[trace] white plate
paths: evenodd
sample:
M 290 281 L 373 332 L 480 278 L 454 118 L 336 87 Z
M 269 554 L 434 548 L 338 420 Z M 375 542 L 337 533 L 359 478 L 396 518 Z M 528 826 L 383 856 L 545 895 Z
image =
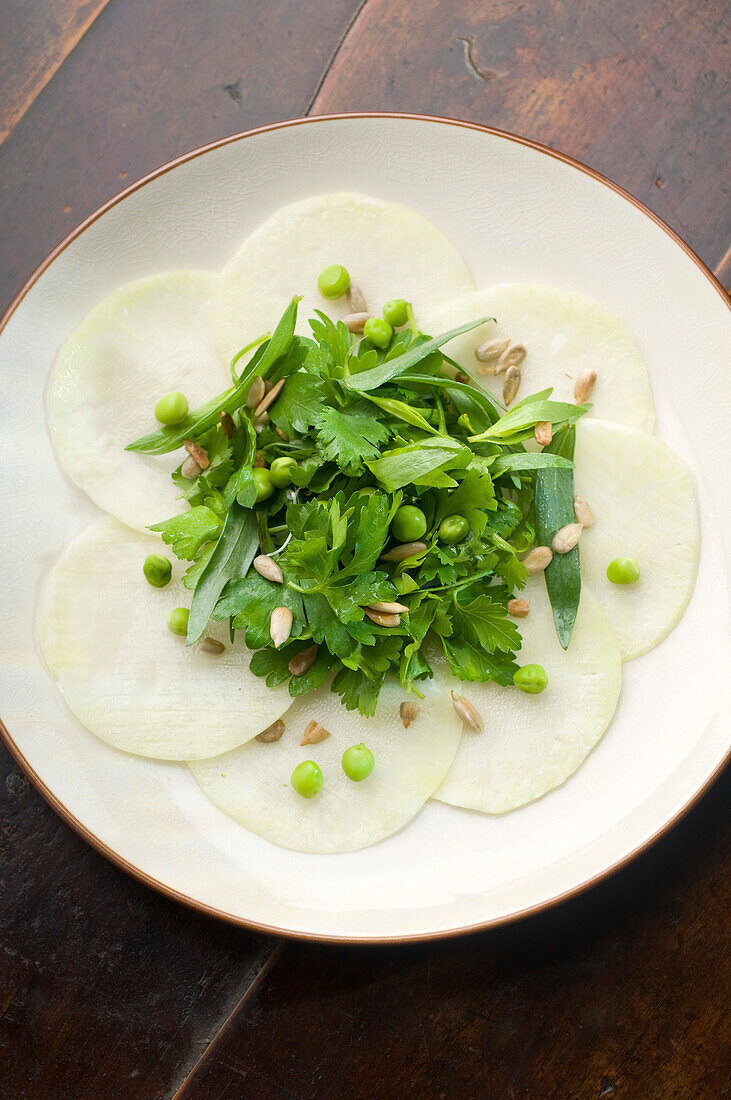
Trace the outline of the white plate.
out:
M 720 770 L 729 746 L 723 710 L 728 651 L 724 540 L 730 515 L 721 473 L 728 468 L 729 312 L 719 286 L 683 243 L 629 196 L 574 162 L 525 141 L 462 123 L 406 117 L 355 116 L 300 120 L 234 137 L 183 157 L 130 188 L 86 221 L 41 266 L 9 311 L 0 339 L 0 406 L 2 462 L 3 630 L 0 639 L 0 704 L 8 746 L 60 815 L 120 866 L 171 896 L 239 923 L 303 937 L 360 941 L 432 937 L 499 923 L 564 899 L 623 863 L 674 822 Z M 61 342 L 96 301 L 127 280 L 173 267 L 220 268 L 246 233 L 282 204 L 313 193 L 350 188 L 409 204 L 436 222 L 462 250 L 479 286 L 513 280 L 550 283 L 593 295 L 617 311 L 636 335 L 649 366 L 657 407 L 657 432 L 689 463 L 697 479 L 704 541 L 695 595 L 678 629 L 651 654 L 627 666 L 619 713 L 598 748 L 568 782 L 533 805 L 502 817 L 487 817 L 432 802 L 407 829 L 373 848 L 340 856 L 312 856 L 281 850 L 239 827 L 206 800 L 185 768 L 125 756 L 92 737 L 65 709 L 43 667 L 33 633 L 33 610 L 40 579 L 64 543 L 95 514 L 92 505 L 59 474 L 44 429 L 43 392 L 47 371 Z

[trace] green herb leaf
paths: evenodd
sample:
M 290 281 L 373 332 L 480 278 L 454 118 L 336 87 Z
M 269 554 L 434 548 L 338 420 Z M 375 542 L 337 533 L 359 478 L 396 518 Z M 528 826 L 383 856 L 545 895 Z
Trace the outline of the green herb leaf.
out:
M 530 452 L 504 453 L 495 457 L 490 466 L 491 471 L 494 477 L 507 472 L 528 471 L 550 468 L 564 468 L 569 469 L 573 468 L 573 462 L 567 458 L 544 451 L 545 452 Z
M 382 363 L 373 369 L 359 373 L 351 379 L 345 380 L 345 384 L 361 391 L 370 391 L 378 388 L 387 382 L 411 369 L 424 360 L 432 353 L 455 337 L 471 330 L 495 318 L 491 317 L 484 317 L 475 321 L 462 325 L 439 336 L 422 342 L 415 340 L 403 354 Z
M 317 423 L 318 434 L 325 459 L 335 462 L 347 473 L 357 474 L 361 472 L 363 460 L 377 458 L 380 452 L 377 444 L 384 442 L 388 437 L 388 430 L 371 414 L 354 412 L 341 412 L 331 406 L 321 406 Z
M 247 367 L 236 387 L 214 398 L 193 412 L 179 425 L 172 427 L 164 427 L 127 445 L 126 449 L 151 454 L 163 454 L 179 448 L 186 439 L 196 439 L 218 423 L 220 411 L 225 411 L 231 414 L 244 404 L 250 384 L 256 373 L 266 378 L 277 360 L 287 352 L 292 343 L 296 321 L 299 298 L 294 297 L 285 311 L 270 340 L 261 346 L 262 355 L 257 352 Z
M 244 578 L 231 581 L 215 605 L 213 616 L 217 621 L 232 617 L 234 628 L 244 630 L 246 643 L 251 649 L 271 645 L 270 622 L 272 613 L 276 607 L 283 606 L 289 608 L 293 613 L 292 639 L 298 638 L 305 628 L 305 619 L 301 594 L 286 584 L 277 584 L 267 580 L 251 569 Z
M 164 543 L 171 546 L 176 556 L 181 559 L 193 561 L 204 543 L 219 536 L 222 528 L 221 517 L 207 506 L 196 506 L 165 521 L 149 527 L 151 531 L 159 532 Z
M 522 432 L 534 429 L 536 422 L 549 421 L 553 424 L 573 423 L 588 411 L 589 406 L 542 400 L 526 400 L 506 413 L 485 431 L 478 435 L 469 438 L 472 443 L 488 440 L 501 440 L 512 439 Z
M 538 542 L 549 547 L 556 531 L 567 524 L 574 522 L 574 477 L 572 468 L 559 467 L 536 470 L 534 500 Z M 554 621 L 561 646 L 566 649 L 569 644 L 579 605 L 581 586 L 579 548 L 577 547 L 565 554 L 555 554 L 544 574 L 546 586 L 553 610 Z M 567 458 L 573 458 L 575 431 L 574 427 L 569 427 L 554 437 L 550 447 Z
M 415 409 L 411 408 L 406 402 L 391 398 L 382 398 L 369 394 L 364 393 L 360 395 L 391 415 L 423 430 L 433 434 L 439 434 L 435 428 Z
M 290 434 L 305 433 L 310 426 L 315 425 L 326 403 L 325 389 L 317 376 L 306 372 L 300 372 L 290 375 L 278 399 L 269 409 L 270 418 L 277 427 Z
M 245 575 L 258 549 L 259 539 L 255 515 L 252 511 L 244 509 L 234 502 L 228 511 L 222 532 L 213 553 L 202 570 L 195 588 L 189 618 L 186 644 L 191 645 L 199 639 L 206 627 L 225 585 L 231 580 Z
M 436 470 L 444 471 L 466 467 L 472 459 L 472 452 L 456 440 L 446 436 L 433 436 L 403 447 L 384 452 L 380 458 L 367 463 L 369 469 L 387 491 L 392 492 L 411 483 L 420 484 L 420 479 Z

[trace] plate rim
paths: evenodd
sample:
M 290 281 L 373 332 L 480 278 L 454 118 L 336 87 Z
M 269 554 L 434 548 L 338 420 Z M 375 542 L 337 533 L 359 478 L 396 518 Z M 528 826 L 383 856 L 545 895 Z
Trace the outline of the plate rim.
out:
M 248 930 L 298 941 L 356 945 L 397 944 L 443 940 L 496 928 L 551 909 L 586 892 L 634 861 L 669 832 L 696 806 L 719 777 L 731 759 L 731 748 L 690 799 L 668 820 L 643 841 L 619 859 L 571 888 L 537 903 L 494 918 L 442 930 L 392 935 L 353 936 L 299 930 L 256 921 L 223 910 L 192 897 L 157 879 L 116 852 L 78 819 L 43 780 L 25 757 L 0 716 L 0 740 L 37 791 L 65 823 L 98 853 L 136 880 L 160 894 L 198 912 Z M 688 255 L 731 310 L 731 299 L 718 279 L 681 236 L 636 197 L 601 173 L 573 157 L 536 141 L 502 129 L 464 120 L 418 113 L 377 111 L 373 112 L 349 112 L 299 117 L 238 132 L 194 148 L 158 166 L 118 192 L 99 206 L 59 241 L 27 278 L 0 317 L 0 336 L 28 293 L 59 255 L 103 215 L 130 195 L 175 168 L 220 147 L 265 133 L 302 125 L 367 118 L 404 120 L 461 127 L 517 143 L 560 161 L 601 183 L 627 201 L 657 225 Z

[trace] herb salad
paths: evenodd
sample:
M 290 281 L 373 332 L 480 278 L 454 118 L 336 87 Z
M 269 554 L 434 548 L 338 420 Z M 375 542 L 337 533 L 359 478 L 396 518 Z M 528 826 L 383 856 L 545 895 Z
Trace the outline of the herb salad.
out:
M 452 339 L 491 320 L 484 316 L 433 338 L 420 332 L 408 303 L 388 302 L 398 332 L 384 319 L 379 326 L 335 323 L 322 311 L 308 321 L 312 337 L 296 335 L 298 299 L 293 297 L 272 334 L 254 341 L 232 360 L 233 387 L 192 412 L 177 399 L 164 426 L 128 445 L 128 450 L 157 455 L 185 447 L 189 456 L 171 476 L 190 508 L 151 527 L 188 567 L 183 582 L 193 595 L 184 631 L 190 646 L 203 638 L 210 619 L 228 621 L 232 638 L 240 630 L 253 651 L 250 670 L 273 687 L 286 682 L 293 698 L 310 692 L 330 678 L 345 707 L 372 716 L 387 676 L 418 696 L 420 682 L 431 676 L 426 639 L 438 641 L 457 679 L 513 686 L 521 640 L 516 599 L 530 572 L 543 567 L 560 644 L 567 648 L 578 607 L 581 583 L 577 548 L 532 561 L 556 531 L 573 521 L 573 425 L 591 406 L 552 401 L 550 388 L 506 406 L 471 380 L 439 350 Z M 525 442 L 539 438 L 538 425 L 551 441 L 542 451 L 526 450 Z M 522 676 L 524 690 L 542 690 L 541 677 Z M 238 365 L 252 348 L 256 349 L 241 371 Z

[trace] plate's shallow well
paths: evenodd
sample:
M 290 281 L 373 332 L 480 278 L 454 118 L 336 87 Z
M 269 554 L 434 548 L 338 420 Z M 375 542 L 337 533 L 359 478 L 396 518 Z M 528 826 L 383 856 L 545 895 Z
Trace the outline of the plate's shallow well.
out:
M 515 139 L 462 124 L 412 118 L 354 117 L 300 121 L 233 139 L 160 172 L 94 218 L 57 253 L 11 314 L 0 337 L 1 507 L 4 571 L 2 636 L 0 640 L 0 710 L 12 749 L 23 758 L 61 811 L 118 862 L 169 892 L 245 923 L 306 936 L 363 940 L 433 936 L 498 922 L 566 896 L 625 860 L 677 817 L 719 769 L 729 746 L 724 706 L 728 645 L 725 569 L 728 507 L 719 473 L 726 468 L 729 314 L 718 287 L 670 234 L 628 198 L 585 171 Z M 95 302 L 125 281 L 158 271 L 184 267 L 220 269 L 244 236 L 280 205 L 323 190 L 354 189 L 411 205 L 445 230 L 465 256 L 478 286 L 515 280 L 548 283 L 593 295 L 618 312 L 635 334 L 649 367 L 657 408 L 657 432 L 690 464 L 697 481 L 703 540 L 699 577 L 689 609 L 676 631 L 651 654 L 627 666 L 618 715 L 600 744 L 570 781 L 536 803 L 506 816 L 487 817 L 432 802 L 407 829 L 375 847 L 347 855 L 312 856 L 281 850 L 244 830 L 207 801 L 184 766 L 150 762 L 115 751 L 92 736 L 67 712 L 41 662 L 32 626 L 34 602 L 43 576 L 65 542 L 97 513 L 56 467 L 44 427 L 44 383 L 58 346 Z M 373 160 L 373 145 L 391 150 L 386 160 Z

